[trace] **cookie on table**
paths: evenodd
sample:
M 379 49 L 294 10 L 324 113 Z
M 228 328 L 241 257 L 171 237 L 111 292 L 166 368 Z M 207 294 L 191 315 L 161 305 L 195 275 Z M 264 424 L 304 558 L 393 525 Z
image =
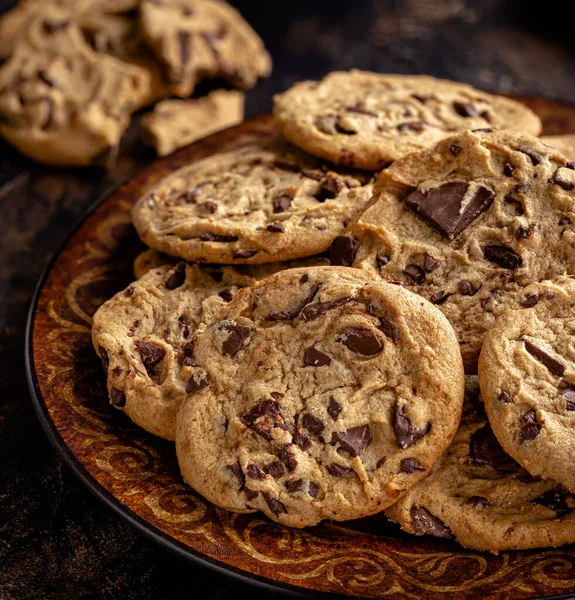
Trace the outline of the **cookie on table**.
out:
M 0 67 L 0 133 L 21 152 L 41 162 L 59 165 L 87 165 L 97 163 L 114 154 L 122 134 L 129 124 L 131 112 L 137 109 L 149 92 L 149 73 L 142 68 L 124 63 L 110 56 L 97 53 L 86 43 L 78 26 L 69 19 L 68 13 L 54 6 L 46 5 L 34 18 L 17 41 L 10 56 Z
M 575 271 L 575 171 L 562 154 L 533 137 L 509 132 L 473 132 L 467 131 L 448 138 L 431 147 L 398 160 L 380 175 L 374 189 L 376 200 L 348 230 L 348 247 L 354 247 L 347 262 L 389 280 L 398 281 L 430 300 L 446 315 L 456 331 L 468 372 L 474 371 L 485 333 L 503 309 L 521 301 L 524 287 L 533 282 Z
M 486 409 L 494 432 L 504 449 L 534 476 L 553 479 L 575 493 L 575 467 L 573 463 L 575 418 L 575 279 L 563 277 L 554 280 L 532 285 L 525 289 L 526 308 L 508 311 L 498 318 L 486 335 L 479 362 L 478 373 Z
M 405 531 L 419 535 L 426 534 L 441 538 L 454 538 L 458 543 L 467 548 L 486 551 L 521 550 L 562 545 L 575 542 L 575 497 L 567 492 L 555 481 L 535 479 L 507 454 L 499 444 L 485 415 L 475 377 L 469 376 L 466 380 L 466 397 L 461 424 L 447 451 L 436 463 L 427 478 L 407 492 L 392 506 L 384 511 L 387 516 L 400 524 Z
M 565 134 L 563 135 L 541 136 L 541 141 L 556 148 L 558 150 L 571 160 L 571 159 L 575 160 L 575 134 Z
M 271 71 L 271 59 L 258 35 L 232 6 L 219 0 L 164 0 L 160 3 L 153 0 L 142 0 L 139 11 L 140 28 L 159 59 L 166 65 L 172 93 L 182 97 L 189 97 L 200 80 L 217 78 L 226 80 L 235 87 L 246 89 L 254 86 L 259 78 L 268 76 Z
M 541 121 L 531 110 L 516 101 L 478 91 L 467 85 L 420 75 L 388 75 L 352 70 L 347 72 L 332 72 L 320 81 L 304 81 L 275 96 L 273 112 L 283 134 L 288 140 L 310 153 L 343 165 L 371 170 L 379 170 L 403 155 L 426 147 L 456 132 L 467 129 L 488 128 L 507 129 L 537 135 L 541 129 Z
M 172 173 L 146 192 L 132 210 L 133 221 L 140 238 L 152 248 L 190 261 L 231 264 L 239 263 L 252 264 L 284 261 L 320 253 L 328 249 L 331 243 L 366 206 L 372 195 L 372 174 L 329 166 L 279 139 L 274 139 L 248 144 L 230 152 L 213 155 Z
M 194 380 L 195 391 L 181 408 L 177 419 L 176 448 L 183 477 L 194 489 L 216 505 L 237 512 L 263 511 L 267 516 L 286 525 L 300 527 L 315 524 L 324 519 L 344 520 L 357 518 L 381 511 L 423 478 L 448 445 L 458 425 L 463 399 L 464 379 L 460 353 L 451 326 L 437 309 L 400 286 L 376 281 L 358 270 L 341 267 L 311 267 L 283 271 L 237 293 L 208 326 L 199 329 L 193 337 L 193 361 L 198 365 Z
M 153 111 L 145 115 L 141 121 L 144 142 L 155 148 L 159 156 L 164 156 L 190 143 L 217 131 L 242 123 L 244 116 L 244 94 L 238 91 L 214 90 L 203 98 L 183 100 L 179 99 L 165 100 L 156 104 Z

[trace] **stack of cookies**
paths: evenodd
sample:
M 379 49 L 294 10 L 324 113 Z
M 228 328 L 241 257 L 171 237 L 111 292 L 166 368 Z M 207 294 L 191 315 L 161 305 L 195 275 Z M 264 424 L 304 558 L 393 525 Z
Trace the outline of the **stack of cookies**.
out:
M 132 215 L 138 235 L 151 248 L 135 260 L 136 281 L 98 309 L 93 322 L 93 343 L 107 373 L 110 402 L 147 431 L 175 442 L 183 479 L 211 502 L 238 513 L 260 511 L 282 524 L 303 528 L 326 519 L 341 521 L 383 512 L 409 532 L 454 538 L 465 547 L 492 551 L 561 545 L 575 540 L 575 470 L 568 466 L 575 415 L 575 280 L 575 163 L 537 137 L 542 127 L 537 116 L 521 104 L 458 84 L 421 76 L 391 76 L 353 71 L 298 84 L 275 98 L 276 133 L 265 134 L 229 152 L 215 154 L 170 174 L 136 200 Z
M 21 152 L 43 163 L 69 166 L 108 164 L 115 158 L 121 137 L 136 110 L 162 100 L 142 121 L 144 137 L 162 156 L 204 135 L 243 120 L 243 94 L 239 91 L 215 90 L 206 97 L 196 100 L 186 100 L 201 80 L 218 80 L 241 90 L 253 87 L 259 78 L 270 75 L 271 61 L 260 38 L 233 7 L 220 0 L 50 0 L 20 0 L 19 4 L 0 19 L 0 134 Z

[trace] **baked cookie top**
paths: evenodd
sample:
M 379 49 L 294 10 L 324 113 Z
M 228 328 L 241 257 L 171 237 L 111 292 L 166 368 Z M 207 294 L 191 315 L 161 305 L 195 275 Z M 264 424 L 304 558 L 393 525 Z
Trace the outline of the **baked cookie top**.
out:
M 531 285 L 525 289 L 526 308 L 509 311 L 499 317 L 486 335 L 479 363 L 479 378 L 487 412 L 495 434 L 507 452 L 533 475 L 553 479 L 575 493 L 575 469 L 572 458 L 575 445 L 575 280 L 566 276 L 553 280 Z
M 311 267 L 283 271 L 238 292 L 209 325 L 197 331 L 193 337 L 196 391 L 181 408 L 177 421 L 176 448 L 183 477 L 195 490 L 220 507 L 239 512 L 262 511 L 272 519 L 294 527 L 313 525 L 324 519 L 344 520 L 362 517 L 382 510 L 424 477 L 451 440 L 459 421 L 463 397 L 463 369 L 455 335 L 445 318 L 432 305 L 399 286 L 373 281 L 366 273 L 343 267 Z
M 568 493 L 555 481 L 535 479 L 508 455 L 499 444 L 491 429 L 484 412 L 475 377 L 468 377 L 466 383 L 466 396 L 461 424 L 445 454 L 437 461 L 428 477 L 410 490 L 384 512 L 388 517 L 397 522 L 408 532 L 419 535 L 427 534 L 441 538 L 454 538 L 465 548 L 488 551 L 518 550 L 562 545 L 575 542 L 575 497 Z
M 142 240 L 152 248 L 196 262 L 226 263 L 267 263 L 313 255 L 325 251 L 351 220 L 363 210 L 372 196 L 371 176 L 363 172 L 328 167 L 317 159 L 280 140 L 275 139 L 268 142 L 255 142 L 226 153 L 216 154 L 181 169 L 163 179 L 139 199 L 132 212 L 134 224 Z
M 42 162 L 53 164 L 85 165 L 96 161 L 116 147 L 121 135 L 129 123 L 130 113 L 138 107 L 149 92 L 149 74 L 145 69 L 124 63 L 112 57 L 95 52 L 85 41 L 79 27 L 70 20 L 68 12 L 54 6 L 47 5 L 38 10 L 16 42 L 9 57 L 0 68 L 0 131 L 8 141 L 25 153 Z
M 541 141 L 546 144 L 552 146 L 558 150 L 571 160 L 575 160 L 575 134 L 566 134 L 564 135 L 541 136 Z
M 478 91 L 467 85 L 420 75 L 388 75 L 353 70 L 346 72 L 332 72 L 320 81 L 305 81 L 274 97 L 274 115 L 284 136 L 290 141 L 310 153 L 343 165 L 371 170 L 379 170 L 394 160 L 410 152 L 424 148 L 458 131 L 466 129 L 488 128 L 509 129 L 536 135 L 541 131 L 541 121 L 531 110 L 516 101 Z
M 232 85 L 243 89 L 252 87 L 260 77 L 268 76 L 271 71 L 271 59 L 258 35 L 232 6 L 219 0 L 164 0 L 160 3 L 153 0 L 142 0 L 139 11 L 140 28 L 158 57 L 167 67 L 172 93 L 185 98 L 192 93 L 197 82 L 205 78 L 222 78 L 228 80 Z
M 471 370 L 475 367 L 485 332 L 504 308 L 522 300 L 523 288 L 530 283 L 575 271 L 575 175 L 574 166 L 557 151 L 533 137 L 509 132 L 473 132 L 467 131 L 443 140 L 431 147 L 398 160 L 380 175 L 374 189 L 376 200 L 349 229 L 350 244 L 356 245 L 354 265 L 389 280 L 398 281 L 430 300 L 447 316 L 457 334 L 466 366 Z

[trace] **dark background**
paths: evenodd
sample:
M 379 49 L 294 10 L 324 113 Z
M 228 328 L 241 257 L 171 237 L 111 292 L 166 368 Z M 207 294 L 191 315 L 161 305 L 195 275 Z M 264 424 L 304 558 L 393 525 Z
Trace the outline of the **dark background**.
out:
M 0 600 L 118 598 L 225 600 L 247 597 L 255 600 L 281 597 L 224 578 L 166 552 L 145 539 L 94 499 L 65 467 L 45 436 L 31 406 L 24 370 L 24 332 L 26 316 L 34 286 L 48 260 L 85 209 L 115 183 L 126 178 L 154 157 L 138 143 L 136 122 L 120 152 L 119 164 L 109 173 L 93 170 L 62 170 L 35 165 L 0 141 Z M 422 73 L 464 81 L 486 90 L 551 96 L 575 102 L 575 41 L 570 20 L 557 3 L 535 3 L 518 0 L 397 0 L 393 1 L 235 0 L 235 4 L 263 38 L 274 59 L 274 75 L 248 94 L 248 115 L 270 110 L 272 94 L 300 79 L 318 77 L 331 70 L 355 67 L 383 72 Z M 13 3 L 0 0 L 0 13 Z

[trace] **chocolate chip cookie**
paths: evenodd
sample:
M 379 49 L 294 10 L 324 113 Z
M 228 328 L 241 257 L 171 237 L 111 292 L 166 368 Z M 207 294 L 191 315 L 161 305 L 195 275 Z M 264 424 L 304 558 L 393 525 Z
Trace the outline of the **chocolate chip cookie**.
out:
M 553 479 L 575 493 L 575 467 L 572 460 L 575 443 L 572 438 L 575 423 L 575 280 L 568 277 L 561 278 L 527 287 L 524 293 L 524 308 L 509 311 L 499 317 L 486 335 L 479 363 L 479 378 L 487 412 L 495 434 L 507 452 L 533 475 Z
M 229 264 L 240 263 L 256 264 L 289 260 L 324 252 L 351 220 L 363 210 L 372 196 L 372 176 L 363 172 L 330 167 L 279 139 L 268 141 L 248 144 L 230 152 L 213 155 L 170 174 L 151 189 L 138 201 L 132 212 L 133 222 L 142 240 L 152 248 L 192 261 Z
M 564 545 L 575 541 L 575 497 L 567 492 L 556 481 L 535 479 L 503 450 L 486 419 L 475 377 L 469 376 L 466 382 L 466 397 L 461 424 L 451 444 L 443 456 L 437 461 L 428 477 L 401 497 L 394 505 L 385 510 L 385 514 L 409 532 L 419 535 L 426 534 L 441 538 L 453 538 L 465 548 L 488 551 L 515 550 Z
M 274 98 L 274 115 L 284 136 L 290 141 L 310 153 L 343 165 L 378 171 L 394 160 L 410 152 L 424 148 L 456 132 L 467 129 L 488 128 L 508 129 L 536 135 L 541 131 L 541 121 L 530 109 L 512 100 L 478 91 L 467 85 L 433 78 L 428 76 L 387 75 L 353 70 L 331 73 L 322 80 L 301 82 Z
M 140 5 L 139 15 L 141 30 L 158 57 L 167 67 L 171 91 L 178 96 L 187 97 L 193 92 L 196 83 L 205 78 L 224 78 L 234 86 L 243 89 L 252 87 L 260 77 L 269 76 L 271 69 L 271 59 L 258 35 L 233 7 L 218 0 L 143 0 Z
M 188 385 L 195 388 L 177 417 L 176 450 L 184 479 L 211 502 L 235 512 L 262 511 L 272 519 L 294 527 L 310 526 L 324 519 L 347 520 L 379 512 L 423 478 L 448 445 L 458 425 L 463 399 L 464 377 L 458 345 L 448 321 L 432 305 L 402 287 L 377 281 L 357 269 L 326 267 L 285 270 L 236 293 L 232 301 L 220 311 L 214 320 L 194 334 L 192 359 L 199 367 Z
M 575 271 L 575 176 L 574 165 L 556 150 L 529 136 L 507 132 L 468 132 L 452 136 L 425 150 L 406 156 L 381 173 L 374 189 L 376 200 L 349 229 L 346 242 L 340 241 L 336 253 L 336 264 L 352 264 L 389 280 L 398 281 L 430 300 L 445 314 L 456 330 L 467 369 L 471 372 L 475 369 L 484 334 L 504 308 L 522 300 L 525 285 Z M 343 243 L 348 245 L 344 258 L 340 257 Z

